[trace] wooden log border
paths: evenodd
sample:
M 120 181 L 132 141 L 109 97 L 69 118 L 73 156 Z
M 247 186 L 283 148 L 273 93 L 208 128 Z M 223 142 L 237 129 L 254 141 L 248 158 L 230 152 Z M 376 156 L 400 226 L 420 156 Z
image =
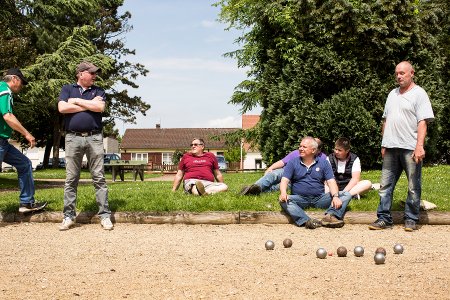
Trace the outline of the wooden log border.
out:
M 185 224 L 189 225 L 202 224 L 224 225 L 229 224 L 288 224 L 293 222 L 284 212 L 253 212 L 249 211 L 235 212 L 219 212 L 204 212 L 200 213 L 192 212 L 113 212 L 111 218 L 114 223 L 155 224 Z M 0 223 L 29 222 L 47 222 L 60 223 L 63 218 L 62 212 L 43 212 L 34 214 L 6 213 L 0 213 Z M 450 212 L 426 211 L 422 211 L 420 215 L 420 225 L 450 225 Z M 375 221 L 376 217 L 376 212 L 350 212 L 346 213 L 344 220 L 346 224 L 369 224 Z M 95 212 L 80 212 L 76 218 L 76 222 L 84 224 L 95 223 L 101 222 Z M 392 213 L 395 224 L 403 224 L 403 211 L 395 211 Z M 323 212 L 315 212 L 307 212 L 310 217 L 321 219 L 323 216 Z

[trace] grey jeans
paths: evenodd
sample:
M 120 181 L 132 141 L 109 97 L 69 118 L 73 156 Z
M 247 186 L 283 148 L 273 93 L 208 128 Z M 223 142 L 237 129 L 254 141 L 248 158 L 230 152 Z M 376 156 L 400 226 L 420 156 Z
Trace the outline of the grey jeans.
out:
M 103 137 L 101 133 L 85 137 L 76 135 L 72 133 L 67 133 L 65 137 L 66 180 L 64 190 L 64 216 L 75 220 L 76 214 L 77 189 L 79 181 L 83 156 L 86 154 L 93 183 L 95 190 L 96 201 L 99 207 L 98 215 L 102 218 L 110 217 L 111 213 L 108 203 L 108 190 L 104 174 L 104 163 Z

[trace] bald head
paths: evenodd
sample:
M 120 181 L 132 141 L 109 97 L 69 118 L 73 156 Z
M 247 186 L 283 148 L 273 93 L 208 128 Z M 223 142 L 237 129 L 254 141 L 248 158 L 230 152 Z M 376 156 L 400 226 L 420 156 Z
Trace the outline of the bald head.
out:
M 395 74 L 396 80 L 400 88 L 400 92 L 403 93 L 407 91 L 414 86 L 413 78 L 414 76 L 414 69 L 411 63 L 407 61 L 403 61 L 397 65 L 395 69 Z

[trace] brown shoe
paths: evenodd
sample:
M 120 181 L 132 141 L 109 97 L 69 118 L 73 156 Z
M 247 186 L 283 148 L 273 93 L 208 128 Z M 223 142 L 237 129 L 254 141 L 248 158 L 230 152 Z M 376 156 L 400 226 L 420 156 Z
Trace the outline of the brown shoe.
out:
M 198 194 L 201 196 L 206 195 L 205 187 L 204 186 L 202 182 L 198 180 L 199 181 L 196 181 L 195 185 L 197 189 Z
M 305 227 L 309 229 L 314 229 L 318 228 L 322 226 L 321 221 L 317 220 L 318 219 L 313 219 L 311 218 L 310 220 L 309 218 L 305 224 Z
M 332 214 L 327 214 L 321 221 L 321 222 L 324 227 L 333 228 L 340 228 L 344 226 L 344 221 L 339 219 Z

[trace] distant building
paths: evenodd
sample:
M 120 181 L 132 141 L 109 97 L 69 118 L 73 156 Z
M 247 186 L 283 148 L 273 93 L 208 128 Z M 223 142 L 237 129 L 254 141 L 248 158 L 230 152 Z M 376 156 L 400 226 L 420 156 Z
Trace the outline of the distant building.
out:
M 258 148 L 251 148 L 249 143 L 243 142 L 243 149 L 246 153 L 245 159 L 243 160 L 243 164 L 242 169 L 264 169 L 267 167 L 262 160 L 262 156 Z M 248 129 L 252 128 L 259 122 L 260 116 L 258 115 L 242 115 L 242 129 Z
M 177 151 L 183 152 L 190 149 L 190 144 L 194 138 L 201 138 L 205 140 L 205 151 L 211 152 L 217 155 L 223 155 L 226 149 L 225 139 L 215 140 L 213 137 L 238 130 L 235 128 L 161 128 L 158 123 L 155 128 L 137 129 L 126 129 L 120 147 L 121 158 L 125 160 L 142 160 L 147 161 L 150 169 L 160 169 L 164 165 L 172 165 L 173 154 Z
M 120 152 L 122 160 L 142 160 L 147 161 L 149 168 L 156 170 L 162 169 L 164 165 L 172 165 L 173 154 L 177 151 L 185 151 L 189 150 L 191 141 L 195 138 L 203 138 L 205 141 L 205 150 L 213 153 L 216 155 L 223 155 L 227 148 L 224 138 L 217 140 L 212 137 L 239 130 L 236 128 L 161 128 L 160 124 L 156 124 L 155 128 L 131 129 L 126 129 L 120 147 Z M 262 160 L 261 154 L 257 149 L 251 148 L 249 144 L 244 142 L 242 148 L 247 154 L 242 163 L 242 167 L 236 166 L 236 168 L 251 169 L 262 169 L 266 167 Z M 248 129 L 254 127 L 259 120 L 259 115 L 242 115 L 242 129 Z

